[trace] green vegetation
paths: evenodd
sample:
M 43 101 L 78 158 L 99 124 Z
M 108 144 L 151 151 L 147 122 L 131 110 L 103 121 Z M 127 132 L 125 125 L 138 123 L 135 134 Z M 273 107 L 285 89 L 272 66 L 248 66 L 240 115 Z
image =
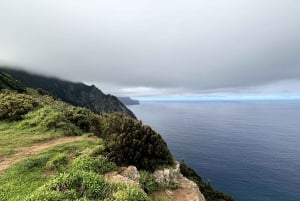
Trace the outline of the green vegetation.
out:
M 12 92 L 7 90 L 4 90 L 0 92 L 0 120 L 6 120 L 10 121 L 19 120 L 23 119 L 25 114 L 37 107 L 39 105 L 37 100 L 32 97 L 28 95 L 15 93 Z
M 7 90 L 0 91 L 1 112 L 0 129 L 0 159 L 4 159 L 18 151 L 17 149 L 64 135 L 81 135 L 85 133 L 92 133 L 104 139 L 94 142 L 84 141 L 56 147 L 35 157 L 27 159 L 0 174 L 0 200 L 103 200 L 110 201 L 115 200 L 150 201 L 147 195 L 139 188 L 130 185 L 110 183 L 101 176 L 107 172 L 119 169 L 114 162 L 121 162 L 117 158 L 126 144 L 132 141 L 134 146 L 127 146 L 131 150 L 121 154 L 126 159 L 117 165 L 136 165 L 152 171 L 157 167 L 172 164 L 173 160 L 163 139 L 149 127 L 143 126 L 141 122 L 120 114 L 97 115 L 86 109 L 69 105 L 58 100 L 44 93 L 29 88 L 25 94 Z M 140 157 L 133 158 L 132 153 L 137 150 Z M 124 123 L 119 125 L 123 129 L 117 129 L 118 122 Z M 143 152 L 143 147 L 147 147 L 147 152 Z M 18 139 L 15 143 L 12 139 Z
M 158 190 L 161 190 L 162 188 L 162 187 L 159 183 L 155 181 L 155 177 L 150 173 L 146 171 L 140 171 L 140 177 L 139 181 L 143 190 L 148 194 L 151 194 Z
M 10 157 L 24 147 L 29 146 L 55 138 L 72 135 L 78 135 L 93 136 L 92 140 L 84 137 L 79 141 L 54 147 L 34 157 L 28 158 L 0 173 L 0 200 L 79 200 L 90 201 L 94 200 L 113 201 L 152 201 L 148 196 L 154 192 L 160 190 L 178 188 L 172 181 L 167 185 L 163 185 L 156 182 L 152 172 L 157 169 L 173 165 L 174 160 L 166 144 L 160 135 L 141 122 L 123 114 L 117 113 L 98 115 L 85 108 L 76 107 L 52 97 L 50 93 L 41 89 L 26 89 L 9 75 L 4 73 L 0 73 L 0 162 Z M 140 171 L 140 180 L 141 188 L 123 183 L 111 183 L 102 176 L 106 173 L 119 170 L 119 166 L 135 165 Z M 208 184 L 204 183 L 198 175 L 184 164 L 180 166 L 183 174 L 196 182 L 208 201 L 215 200 L 234 200 L 229 196 L 215 190 Z M 170 200 L 157 198 L 153 201 L 168 201 Z
M 124 201 L 128 200 L 135 201 L 150 201 L 151 199 L 140 188 L 122 183 L 111 183 L 102 176 L 103 173 L 114 170 L 117 168 L 113 163 L 104 161 L 101 155 L 94 157 L 94 152 L 89 150 L 96 150 L 99 145 L 103 146 L 101 140 L 94 141 L 90 141 L 83 139 L 82 141 L 61 145 L 53 148 L 34 157 L 27 159 L 4 172 L 0 177 L 0 200 L 26 200 L 30 201 L 47 200 L 93 200 L 116 201 L 114 200 Z M 165 201 L 160 198 L 155 201 Z
M 98 114 L 105 112 L 106 113 L 120 112 L 125 114 L 133 118 L 136 118 L 134 114 L 126 107 L 114 96 L 105 94 L 100 90 L 93 85 L 89 86 L 82 83 L 75 83 L 54 78 L 50 78 L 45 76 L 31 74 L 23 71 L 0 67 L 0 72 L 4 72 L 4 74 L 8 75 L 8 73 L 15 78 L 10 79 L 9 83 L 13 83 L 15 79 L 19 80 L 25 87 L 31 88 L 38 89 L 39 94 L 42 95 L 44 94 L 51 95 L 63 101 L 73 105 L 87 108 L 94 112 Z M 4 88 L 13 89 L 10 87 L 6 87 Z M 1 88 L 1 80 L 0 82 L 0 90 Z
M 145 171 L 141 170 L 143 171 L 140 171 L 140 177 L 139 182 L 141 186 L 141 187 L 147 194 L 151 194 L 157 191 L 160 191 L 168 189 L 177 189 L 178 187 L 178 185 L 174 182 L 173 178 L 168 184 L 163 184 L 159 183 L 156 181 L 154 176 L 151 172 Z
M 173 158 L 161 136 L 154 131 L 148 126 L 143 125 L 141 121 L 138 121 L 121 114 L 106 114 L 101 116 L 102 136 L 106 142 L 107 147 L 108 157 L 119 165 L 135 165 L 139 169 L 143 169 L 151 171 L 166 166 L 173 165 Z
M 18 164 L 0 173 L 0 200 L 22 200 L 29 195 L 39 187 L 53 177 L 53 175 L 58 174 L 59 170 L 55 168 L 49 167 L 49 164 L 53 162 L 55 159 L 59 158 L 63 155 L 67 156 L 67 164 L 66 168 L 70 166 L 71 162 L 74 158 L 79 156 L 84 150 L 90 147 L 97 146 L 98 141 L 89 141 L 84 139 L 81 141 L 57 146 L 49 150 L 38 155 L 38 156 L 26 159 Z
M 49 96 L 40 96 L 36 95 L 22 94 L 6 90 L 2 90 L 0 93 L 0 161 L 4 156 L 8 156 L 14 153 L 17 148 L 28 146 L 55 138 L 61 136 L 70 134 L 71 135 L 82 134 L 83 132 L 78 127 L 67 120 L 64 116 L 64 109 L 74 107 L 60 101 L 55 100 Z M 34 91 L 30 89 L 30 93 L 34 94 Z
M 26 89 L 23 84 L 16 80 L 10 75 L 9 74 L 4 72 L 0 72 L 0 90 L 3 89 L 7 89 L 16 91 L 21 93 L 26 91 Z
M 189 167 L 182 161 L 180 164 L 180 168 L 182 175 L 193 181 L 197 184 L 201 192 L 202 192 L 206 199 L 206 201 L 234 201 L 234 199 L 232 196 L 224 194 L 224 193 L 219 191 L 215 189 L 211 186 L 210 182 L 205 183 L 207 182 L 202 181 L 201 177 L 192 169 Z

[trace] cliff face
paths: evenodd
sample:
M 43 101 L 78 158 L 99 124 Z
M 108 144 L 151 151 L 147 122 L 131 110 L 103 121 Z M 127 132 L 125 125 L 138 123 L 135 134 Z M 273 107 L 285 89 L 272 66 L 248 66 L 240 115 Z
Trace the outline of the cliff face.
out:
M 140 104 L 138 100 L 133 99 L 129 97 L 117 97 L 119 100 L 120 101 L 124 104 L 127 105 L 139 105 Z
M 14 78 L 23 83 L 26 87 L 35 88 L 40 88 L 51 93 L 54 96 L 60 99 L 65 102 L 69 103 L 76 106 L 86 107 L 96 113 L 104 113 L 120 112 L 129 116 L 133 118 L 136 118 L 134 114 L 121 102 L 114 96 L 105 94 L 100 90 L 94 86 L 89 86 L 82 83 L 75 83 L 54 78 L 50 78 L 43 76 L 31 74 L 23 71 L 4 68 L 0 67 L 0 71 L 6 72 L 13 76 Z

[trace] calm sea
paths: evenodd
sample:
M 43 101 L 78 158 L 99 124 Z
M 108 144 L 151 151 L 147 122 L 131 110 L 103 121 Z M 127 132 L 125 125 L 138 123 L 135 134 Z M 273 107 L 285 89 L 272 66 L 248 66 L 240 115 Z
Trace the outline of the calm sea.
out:
M 237 201 L 300 201 L 300 102 L 279 101 L 267 102 L 196 102 L 192 103 L 182 102 L 143 102 L 139 105 L 129 107 L 144 123 L 150 125 L 163 136 L 172 152 L 178 160 L 183 159 L 202 176 L 205 181 L 210 180 L 215 188 L 233 195 Z

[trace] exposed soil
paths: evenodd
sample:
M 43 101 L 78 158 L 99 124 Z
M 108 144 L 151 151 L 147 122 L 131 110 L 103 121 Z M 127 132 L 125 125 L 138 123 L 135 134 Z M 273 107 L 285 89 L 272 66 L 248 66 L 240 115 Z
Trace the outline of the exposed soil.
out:
M 59 138 L 35 145 L 34 145 L 30 147 L 26 147 L 19 149 L 16 150 L 17 153 L 13 155 L 8 158 L 4 158 L 4 160 L 0 162 L 0 172 L 6 169 L 19 162 L 28 157 L 36 154 L 44 150 L 60 144 L 77 141 L 83 138 L 79 136 L 73 136 L 71 137 L 65 137 Z

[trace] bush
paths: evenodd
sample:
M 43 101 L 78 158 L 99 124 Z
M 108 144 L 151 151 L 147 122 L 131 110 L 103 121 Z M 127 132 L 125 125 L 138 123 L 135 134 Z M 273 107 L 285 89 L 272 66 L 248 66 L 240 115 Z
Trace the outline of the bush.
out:
M 141 187 L 147 194 L 151 194 L 155 192 L 156 191 L 161 190 L 162 186 L 157 182 L 156 181 L 154 176 L 150 173 L 146 171 L 140 171 L 140 178 L 139 180 Z
M 66 119 L 72 123 L 77 126 L 82 130 L 88 132 L 90 131 L 91 124 L 90 120 L 90 116 L 94 115 L 92 113 L 92 112 L 86 109 L 77 107 L 70 107 L 65 113 L 64 115 Z
M 153 171 L 158 168 L 164 166 L 168 166 L 173 164 L 173 159 L 171 154 L 166 144 L 159 134 L 154 131 L 148 126 L 142 125 L 142 122 L 133 119 L 127 116 L 120 114 L 117 113 L 113 114 L 106 114 L 101 116 L 102 136 L 106 144 L 106 150 L 108 154 L 107 157 L 117 163 L 117 165 L 135 165 L 139 169 L 143 169 Z
M 14 121 L 21 120 L 23 119 L 25 114 L 32 110 L 39 105 L 36 99 L 28 95 L 15 93 L 10 91 L 5 90 L 1 90 L 3 91 L 0 91 L 0 120 L 5 120 Z

